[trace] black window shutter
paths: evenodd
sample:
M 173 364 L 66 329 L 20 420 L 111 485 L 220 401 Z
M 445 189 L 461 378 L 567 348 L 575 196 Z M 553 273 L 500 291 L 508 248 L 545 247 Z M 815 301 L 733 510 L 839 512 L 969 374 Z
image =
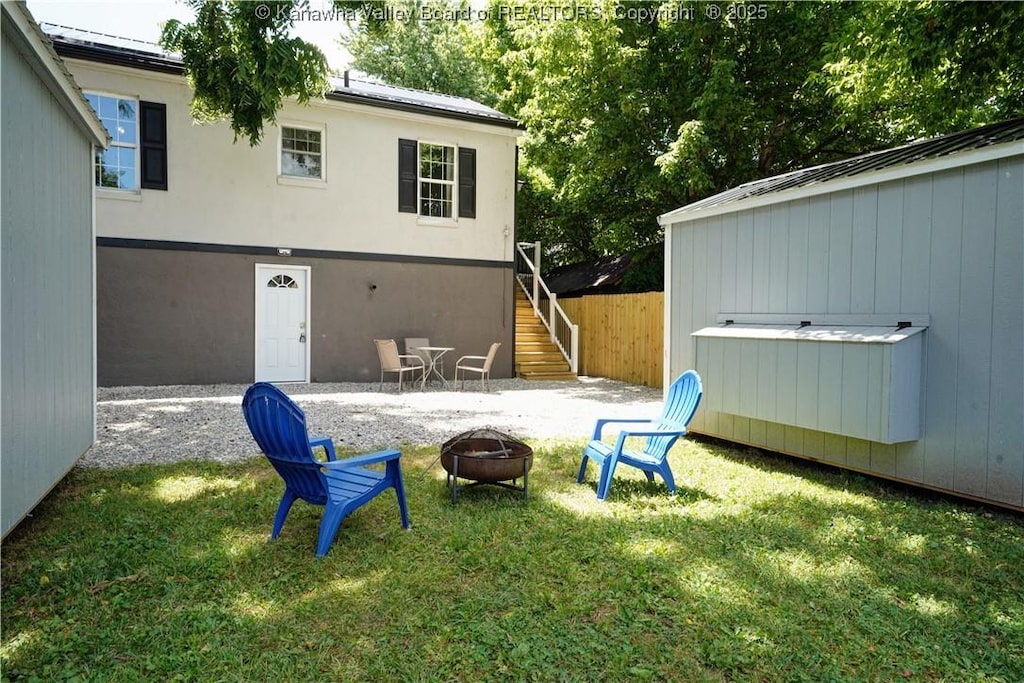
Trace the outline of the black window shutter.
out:
M 166 104 L 140 101 L 139 105 L 140 113 L 141 169 L 140 184 L 143 189 L 168 190 L 167 163 L 167 137 Z
M 398 190 L 398 211 L 418 213 L 417 202 L 417 183 L 418 179 L 417 166 L 418 146 L 416 140 L 399 139 L 399 167 Z
M 476 170 L 476 149 L 460 147 L 458 151 L 459 155 L 458 164 L 458 213 L 459 217 L 470 218 L 476 218 L 476 184 L 475 180 Z

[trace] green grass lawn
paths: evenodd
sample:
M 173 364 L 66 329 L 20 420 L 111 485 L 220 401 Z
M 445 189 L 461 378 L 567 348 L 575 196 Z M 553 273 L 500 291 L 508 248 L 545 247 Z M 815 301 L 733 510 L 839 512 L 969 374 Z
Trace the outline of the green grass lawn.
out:
M 596 502 L 593 465 L 586 485 L 574 484 L 581 443 L 537 443 L 528 503 L 515 493 L 486 486 L 466 491 L 452 507 L 434 449 L 406 449 L 403 459 L 413 530 L 402 531 L 393 494 L 385 493 L 347 518 L 327 558 L 313 557 L 320 509 L 297 502 L 278 541 L 267 542 L 282 484 L 263 459 L 232 467 L 196 463 L 112 471 L 74 471 L 3 544 L 2 661 L 4 680 L 174 681 L 486 681 L 1023 681 L 1024 677 L 1024 522 L 1018 517 L 759 452 L 690 440 L 677 446 L 671 456 L 680 490 L 675 497 L 630 468 L 620 468 L 607 503 Z

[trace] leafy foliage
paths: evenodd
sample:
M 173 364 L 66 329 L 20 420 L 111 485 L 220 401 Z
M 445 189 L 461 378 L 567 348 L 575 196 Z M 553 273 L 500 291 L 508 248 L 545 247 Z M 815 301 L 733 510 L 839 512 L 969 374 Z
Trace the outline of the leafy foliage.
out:
M 294 8 L 305 6 L 306 0 L 272 0 L 259 3 L 221 0 L 187 0 L 196 13 L 194 23 L 186 24 L 176 20 L 168 21 L 163 30 L 161 42 L 166 49 L 180 52 L 193 90 L 192 111 L 194 118 L 203 121 L 229 118 L 236 139 L 242 135 L 254 146 L 260 142 L 264 123 L 273 123 L 284 98 L 295 97 L 301 103 L 323 95 L 328 86 L 326 60 L 319 48 L 289 35 Z
M 459 19 L 470 16 L 469 2 L 454 3 L 444 0 L 398 0 L 374 11 L 363 10 L 361 24 L 342 41 L 353 57 L 352 67 L 380 78 L 389 84 L 465 97 L 487 104 L 493 104 L 495 97 L 490 88 L 480 55 L 483 46 L 481 25 Z M 396 20 L 375 23 L 371 19 L 382 12 Z
M 853 126 L 834 128 L 834 100 L 824 84 L 811 79 L 826 63 L 818 48 L 820 36 L 833 33 L 855 9 L 845 4 L 770 5 L 765 18 L 725 21 L 698 14 L 675 21 L 640 21 L 625 13 L 623 3 L 596 3 L 587 21 L 489 22 L 509 47 L 493 67 L 504 72 L 506 82 L 520 84 L 504 93 L 503 105 L 519 115 L 530 131 L 524 145 L 527 162 L 542 168 L 555 189 L 552 194 L 559 220 L 553 225 L 533 222 L 525 215 L 524 236 L 560 245 L 562 259 L 632 251 L 657 242 L 662 234 L 655 220 L 659 213 L 753 178 L 784 171 L 794 166 L 831 160 L 878 143 L 874 136 Z M 659 2 L 628 5 L 634 11 L 641 6 L 657 17 Z
M 824 50 L 831 56 L 824 77 L 840 106 L 840 114 L 847 120 L 880 119 L 900 136 L 917 137 L 944 133 L 1010 118 L 1024 113 L 1024 5 L 1017 3 L 983 2 L 962 3 L 923 1 L 911 3 L 891 2 L 864 4 L 854 21 L 827 43 Z

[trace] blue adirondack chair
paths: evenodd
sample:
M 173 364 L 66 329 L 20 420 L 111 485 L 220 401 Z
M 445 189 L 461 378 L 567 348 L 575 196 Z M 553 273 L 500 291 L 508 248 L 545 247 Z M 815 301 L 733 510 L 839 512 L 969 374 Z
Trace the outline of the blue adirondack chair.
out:
M 606 500 L 617 464 L 625 464 L 642 470 L 649 481 L 654 481 L 654 473 L 661 474 L 670 492 L 675 492 L 675 482 L 667 458 L 668 452 L 677 439 L 687 433 L 686 428 L 698 408 L 702 395 L 702 386 L 699 374 L 689 369 L 674 381 L 668 391 L 662 415 L 656 420 L 632 419 L 598 419 L 591 439 L 584 451 L 577 479 L 578 484 L 583 482 L 589 460 L 593 459 L 600 467 L 597 490 L 597 499 Z M 602 431 L 605 424 L 630 423 L 638 426 L 622 429 L 614 445 L 602 441 Z M 640 452 L 624 448 L 626 439 L 631 436 L 648 438 L 644 447 Z
M 392 487 L 396 490 L 403 529 L 410 526 L 398 450 L 386 450 L 338 460 L 330 437 L 309 437 L 304 412 L 282 391 L 272 383 L 260 382 L 250 386 L 243 399 L 242 409 L 252 436 L 285 483 L 285 489 L 274 520 L 272 538 L 278 537 L 289 511 L 296 499 L 325 507 L 320 526 L 316 555 L 320 558 L 326 554 L 344 518 L 356 509 Z M 386 462 L 385 472 L 373 471 L 364 466 Z M 323 462 L 314 457 L 315 448 L 322 448 L 326 457 Z

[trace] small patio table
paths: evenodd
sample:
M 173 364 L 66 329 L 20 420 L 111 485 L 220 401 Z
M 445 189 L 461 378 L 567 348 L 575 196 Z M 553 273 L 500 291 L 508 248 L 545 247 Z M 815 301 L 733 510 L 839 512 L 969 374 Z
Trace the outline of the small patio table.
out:
M 432 376 L 440 380 L 445 389 L 450 388 L 449 384 L 438 368 L 438 361 L 448 352 L 454 350 L 454 347 L 423 346 L 413 348 L 414 351 L 421 351 L 426 353 L 428 362 L 428 366 L 423 379 L 423 385 L 425 388 L 426 380 Z

